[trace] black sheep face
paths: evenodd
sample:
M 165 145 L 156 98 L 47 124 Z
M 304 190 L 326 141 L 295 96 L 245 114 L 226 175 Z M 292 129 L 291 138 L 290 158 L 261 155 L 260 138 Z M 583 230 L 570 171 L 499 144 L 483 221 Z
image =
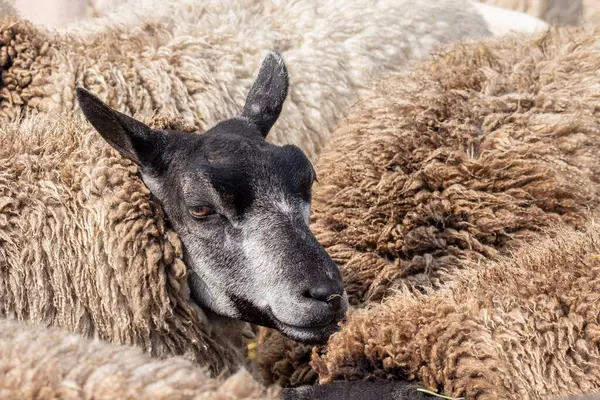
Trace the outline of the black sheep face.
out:
M 325 342 L 347 311 L 347 300 L 339 270 L 311 233 L 308 226 L 314 170 L 310 162 L 300 149 L 292 145 L 278 146 L 268 143 L 265 138 L 281 112 L 288 90 L 287 70 L 281 57 L 275 53 L 268 53 L 248 96 L 241 115 L 219 123 L 204 134 L 154 130 L 142 123 L 110 108 L 85 89 L 77 89 L 78 102 L 87 119 L 112 147 L 140 166 L 142 180 L 161 203 L 174 229 L 182 239 L 193 298 L 202 307 L 221 315 L 277 329 L 292 338 L 307 343 Z

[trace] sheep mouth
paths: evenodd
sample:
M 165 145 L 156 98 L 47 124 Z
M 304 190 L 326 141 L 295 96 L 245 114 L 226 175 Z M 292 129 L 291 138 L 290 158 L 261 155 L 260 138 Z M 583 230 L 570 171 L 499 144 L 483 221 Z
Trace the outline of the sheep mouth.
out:
M 272 317 L 273 323 L 276 329 L 277 329 L 285 335 L 292 339 L 305 344 L 317 345 L 326 343 L 331 335 L 341 329 L 339 325 L 340 321 L 334 320 L 325 324 L 306 327 L 307 326 L 295 326 L 284 323 L 273 316 Z
M 300 326 L 286 323 L 277 318 L 270 307 L 259 307 L 244 299 L 238 296 L 230 295 L 228 296 L 238 307 L 238 314 L 234 316 L 219 312 L 200 300 L 201 296 L 197 296 L 192 285 L 191 296 L 192 303 L 200 312 L 204 312 L 208 311 L 224 317 L 235 319 L 277 330 L 286 336 L 301 343 L 314 345 L 326 343 L 332 334 L 341 329 L 338 324 L 345 319 L 345 311 L 342 313 L 333 314 L 331 318 L 321 323 Z

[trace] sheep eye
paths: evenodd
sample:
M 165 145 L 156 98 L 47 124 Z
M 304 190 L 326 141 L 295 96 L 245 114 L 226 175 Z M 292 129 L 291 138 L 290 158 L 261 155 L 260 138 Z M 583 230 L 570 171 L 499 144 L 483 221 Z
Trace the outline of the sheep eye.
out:
M 199 219 L 209 216 L 215 213 L 215 211 L 212 207 L 204 205 L 205 206 L 197 206 L 189 208 L 189 211 L 192 216 Z

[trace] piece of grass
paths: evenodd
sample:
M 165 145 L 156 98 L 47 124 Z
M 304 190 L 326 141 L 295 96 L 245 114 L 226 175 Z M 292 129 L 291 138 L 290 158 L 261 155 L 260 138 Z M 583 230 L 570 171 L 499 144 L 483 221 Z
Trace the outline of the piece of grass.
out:
M 423 388 L 417 388 L 416 390 L 423 393 L 436 397 L 448 400 L 466 400 L 463 398 L 455 398 L 439 394 L 428 390 Z
M 254 340 L 249 341 L 247 346 L 248 348 L 247 358 L 250 359 L 254 359 L 256 356 L 257 347 L 258 343 L 256 339 L 252 339 Z

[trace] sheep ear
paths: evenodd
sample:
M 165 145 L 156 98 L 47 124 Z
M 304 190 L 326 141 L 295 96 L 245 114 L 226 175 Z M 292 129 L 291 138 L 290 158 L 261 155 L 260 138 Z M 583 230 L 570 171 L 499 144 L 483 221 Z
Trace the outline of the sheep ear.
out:
M 273 52 L 269 52 L 263 61 L 256 79 L 247 97 L 242 114 L 260 133 L 265 138 L 269 131 L 279 117 L 285 100 L 287 95 L 289 85 L 287 69 L 282 57 L 277 53 Z
M 122 155 L 144 168 L 154 168 L 160 157 L 160 144 L 164 142 L 162 133 L 153 130 L 148 126 L 137 120 L 110 108 L 96 96 L 84 88 L 77 88 L 76 92 L 80 107 L 86 118 L 105 140 Z

